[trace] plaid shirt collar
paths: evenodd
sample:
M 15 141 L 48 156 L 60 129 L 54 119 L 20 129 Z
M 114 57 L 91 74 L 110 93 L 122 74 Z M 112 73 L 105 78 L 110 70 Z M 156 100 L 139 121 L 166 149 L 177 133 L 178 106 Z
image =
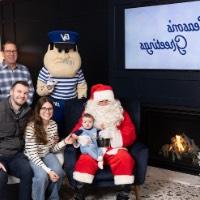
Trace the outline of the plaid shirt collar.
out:
M 10 68 L 10 66 L 5 63 L 5 61 L 2 62 L 2 67 L 3 69 L 8 68 Z M 16 67 L 14 69 L 18 68 L 19 66 L 16 62 Z

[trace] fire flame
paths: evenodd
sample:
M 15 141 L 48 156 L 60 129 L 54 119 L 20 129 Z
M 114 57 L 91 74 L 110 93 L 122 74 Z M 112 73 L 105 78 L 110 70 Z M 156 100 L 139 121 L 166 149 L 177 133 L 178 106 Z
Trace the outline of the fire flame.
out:
M 197 162 L 194 159 L 194 153 L 196 153 L 200 152 L 200 148 L 196 145 L 193 139 L 191 139 L 188 137 L 183 133 L 181 134 L 173 134 L 175 135 L 171 138 L 171 142 L 170 144 L 166 144 L 162 146 L 161 153 L 162 153 L 164 157 L 168 158 L 171 154 L 172 156 L 172 161 L 175 161 L 176 159 L 180 160 L 184 157 L 186 157 L 188 156 L 193 159 L 193 163 L 194 161 Z M 200 158 L 200 154 L 199 153 L 199 157 L 198 160 Z M 190 157 L 191 156 L 193 157 Z
M 188 151 L 189 149 L 188 143 L 187 142 L 184 137 L 185 136 L 179 135 L 175 135 L 175 136 L 171 138 L 171 144 L 169 146 L 169 151 L 180 153 L 183 153 Z
M 185 143 L 185 141 L 183 137 L 179 135 L 176 135 L 175 138 L 175 144 L 178 149 L 178 152 L 182 153 L 185 152 L 186 146 L 184 145 Z

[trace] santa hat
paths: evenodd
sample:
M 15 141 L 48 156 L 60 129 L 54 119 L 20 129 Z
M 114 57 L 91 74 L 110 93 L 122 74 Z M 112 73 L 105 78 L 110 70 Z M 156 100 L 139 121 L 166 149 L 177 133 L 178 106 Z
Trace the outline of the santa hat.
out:
M 95 84 L 97 85 L 92 86 L 91 91 L 91 96 L 90 98 L 96 101 L 100 101 L 105 100 L 113 101 L 114 99 L 114 95 L 112 87 L 108 85 L 99 84 Z

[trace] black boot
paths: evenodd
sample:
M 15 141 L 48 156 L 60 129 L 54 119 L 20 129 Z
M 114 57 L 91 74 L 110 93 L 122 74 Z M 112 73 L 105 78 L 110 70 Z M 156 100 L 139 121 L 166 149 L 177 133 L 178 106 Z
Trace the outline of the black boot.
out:
M 117 194 L 116 200 L 129 200 L 130 186 L 131 185 L 122 185 L 119 192 Z
M 85 188 L 86 184 L 81 182 L 76 182 L 76 186 L 75 191 L 74 200 L 85 200 Z

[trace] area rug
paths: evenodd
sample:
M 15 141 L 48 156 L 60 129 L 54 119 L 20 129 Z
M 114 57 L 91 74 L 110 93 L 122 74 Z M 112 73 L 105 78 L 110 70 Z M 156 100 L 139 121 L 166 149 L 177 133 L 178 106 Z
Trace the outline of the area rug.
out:
M 196 184 L 190 184 L 191 180 L 187 182 L 188 181 L 177 182 L 177 177 L 173 174 L 178 174 L 178 173 L 165 170 L 159 170 L 155 168 L 149 168 L 146 178 L 145 182 L 140 188 L 140 200 L 200 200 L 200 181 L 197 185 L 199 178 L 197 177 L 197 181 L 191 181 Z M 88 192 L 86 200 L 116 200 L 117 188 L 90 188 Z M 61 200 L 73 200 L 73 191 L 65 184 L 62 189 L 61 196 Z M 130 195 L 130 200 L 135 200 L 135 194 L 132 188 Z M 186 177 L 188 180 L 188 176 L 182 176 L 181 178 Z M 171 173 L 173 175 L 170 177 Z M 193 179 L 196 177 L 191 177 Z
M 149 180 L 148 177 L 144 185 L 141 187 L 140 194 L 141 199 L 155 200 L 199 200 L 200 198 L 200 188 L 198 187 L 188 185 L 174 182 L 162 180 Z M 130 199 L 134 199 L 133 195 Z
M 158 180 L 149 180 L 147 176 L 147 178 L 145 184 L 141 186 L 140 191 L 140 199 L 143 200 L 195 200 L 199 200 L 200 198 L 200 189 L 199 187 L 191 186 L 179 183 L 171 182 L 172 181 Z M 116 195 L 117 190 L 113 188 L 94 188 L 93 190 L 91 189 L 88 193 L 86 200 L 116 200 L 115 193 Z M 73 191 L 68 188 L 66 188 L 62 190 L 62 200 L 72 200 L 73 198 Z M 130 200 L 135 200 L 135 195 L 134 191 L 131 191 L 130 196 Z

